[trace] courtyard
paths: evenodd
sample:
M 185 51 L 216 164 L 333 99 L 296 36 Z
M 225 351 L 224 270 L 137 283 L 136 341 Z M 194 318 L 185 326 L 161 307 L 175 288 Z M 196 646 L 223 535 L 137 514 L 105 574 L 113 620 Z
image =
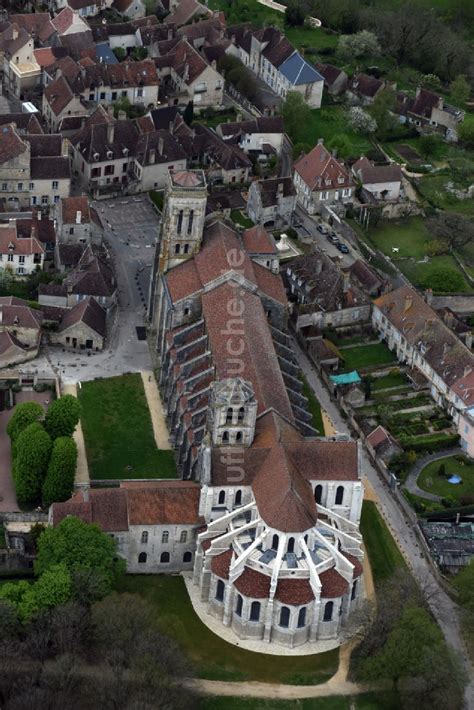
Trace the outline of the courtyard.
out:
M 78 390 L 78 397 L 82 407 L 82 425 L 90 475 L 91 479 L 111 479 L 176 478 L 176 469 L 172 450 L 159 450 L 156 444 L 150 412 L 141 375 L 136 373 L 84 382 Z

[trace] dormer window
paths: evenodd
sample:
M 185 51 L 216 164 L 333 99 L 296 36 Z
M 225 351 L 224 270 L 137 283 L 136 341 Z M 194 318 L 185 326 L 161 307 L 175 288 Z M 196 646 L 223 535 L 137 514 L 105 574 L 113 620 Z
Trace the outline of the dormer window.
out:
M 109 159 L 109 160 L 113 158 L 113 152 L 109 150 L 108 152 L 107 150 L 107 159 Z

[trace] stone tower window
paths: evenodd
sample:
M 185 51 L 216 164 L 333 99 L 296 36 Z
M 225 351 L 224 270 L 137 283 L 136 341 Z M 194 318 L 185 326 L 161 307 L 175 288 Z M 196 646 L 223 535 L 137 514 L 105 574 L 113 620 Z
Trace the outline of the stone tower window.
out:
M 188 225 L 187 231 L 188 235 L 192 233 L 193 222 L 194 216 L 194 212 L 192 209 L 189 214 Z
M 181 234 L 182 229 L 183 217 L 183 210 L 180 210 L 178 215 L 177 228 L 177 234 Z

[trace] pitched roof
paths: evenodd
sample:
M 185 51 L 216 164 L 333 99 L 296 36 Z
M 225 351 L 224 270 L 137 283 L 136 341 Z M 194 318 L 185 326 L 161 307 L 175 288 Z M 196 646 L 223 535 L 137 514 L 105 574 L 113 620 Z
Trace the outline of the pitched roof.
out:
M 322 76 L 329 86 L 335 82 L 341 75 L 345 74 L 344 70 L 340 68 L 330 64 L 320 63 L 315 63 L 315 66 L 319 74 Z
M 282 116 L 263 116 L 257 118 L 235 122 L 230 122 L 219 124 L 219 130 L 223 136 L 231 136 L 258 133 L 284 133 L 284 124 Z
M 53 18 L 52 23 L 59 35 L 63 35 L 73 24 L 75 20 L 79 20 L 84 26 L 84 31 L 88 29 L 88 26 L 84 19 L 68 5 L 67 5 Z
M 0 165 L 8 162 L 16 158 L 29 149 L 28 143 L 23 139 L 20 136 L 12 125 L 3 125 L 0 129 Z
M 402 174 L 400 166 L 395 163 L 391 163 L 388 165 L 383 165 L 377 166 L 365 157 L 361 157 L 352 167 L 352 170 L 359 178 L 363 184 L 385 183 L 392 182 L 401 182 L 402 178 Z
M 44 157 L 50 157 L 54 156 L 58 157 L 62 156 L 62 136 L 59 134 L 38 134 L 28 135 L 28 134 L 24 136 L 24 140 L 29 141 L 31 153 L 31 158 Z
M 275 594 L 275 598 L 282 603 L 297 606 L 310 603 L 314 600 L 314 594 L 309 579 L 302 579 L 280 578 L 278 581 Z
M 257 599 L 262 598 L 269 598 L 271 577 L 248 567 L 244 567 L 242 574 L 235 580 L 234 585 L 239 592 L 245 596 Z
M 0 225 L 0 254 L 6 254 L 11 253 L 23 255 L 43 254 L 44 248 L 35 237 L 25 238 L 19 238 L 17 234 L 16 224 L 13 226 L 8 225 L 6 226 Z
M 474 369 L 474 355 L 445 324 L 434 311 L 415 290 L 405 285 L 374 300 L 374 304 L 394 327 L 401 333 L 408 343 L 422 353 L 424 358 L 449 388 L 458 380 L 464 376 L 467 368 Z
M 348 89 L 362 96 L 369 98 L 373 98 L 377 93 L 386 83 L 382 80 L 366 74 L 361 73 L 355 75 L 349 80 Z
M 294 196 L 296 193 L 295 187 L 291 177 L 282 177 L 280 178 L 272 178 L 264 180 L 255 181 L 253 184 L 260 194 L 261 203 L 264 208 L 276 205 L 278 204 L 278 197 L 280 194 L 283 198 Z
M 90 247 L 87 247 L 81 256 L 77 267 L 67 275 L 63 282 L 71 293 L 100 297 L 108 297 L 112 296 L 116 289 L 115 279 L 112 271 L 99 254 L 94 253 Z
M 348 583 L 335 568 L 331 568 L 319 574 L 319 578 L 322 584 L 321 593 L 321 598 L 337 598 L 342 596 L 347 593 L 349 585 Z
M 3 356 L 12 358 L 14 352 L 21 354 L 27 349 L 11 332 L 7 331 L 2 331 L 0 334 L 0 358 Z M 3 365 L 6 363 L 2 363 L 2 367 Z
M 31 134 L 42 134 L 43 132 L 41 125 L 38 119 L 39 113 L 38 116 L 34 113 L 9 113 L 7 114 L 0 114 L 0 126 L 7 124 L 15 124 L 17 133 L 33 135 Z M 0 155 L 1 153 L 1 147 L 0 149 Z
M 199 513 L 200 484 L 190 481 L 166 481 L 162 480 L 151 485 L 147 482 L 137 483 L 122 482 L 121 486 L 127 490 L 129 525 L 194 525 L 201 524 L 203 520 Z
M 212 557 L 211 562 L 211 569 L 214 574 L 223 579 L 229 579 L 229 571 L 233 553 L 231 549 L 230 549 L 218 555 Z
M 34 180 L 50 179 L 51 180 L 70 179 L 70 162 L 68 157 L 48 157 L 46 160 L 43 156 L 36 158 L 31 158 L 30 164 L 31 168 L 31 179 Z
M 47 86 L 44 90 L 43 94 L 47 101 L 53 113 L 57 116 L 61 113 L 74 98 L 74 94 L 68 82 L 65 77 L 61 75 Z
M 186 24 L 190 19 L 196 15 L 211 15 L 211 11 L 205 6 L 195 0 L 181 0 L 172 13 L 167 16 L 164 21 L 167 24 L 175 24 L 179 26 Z
M 338 189 L 349 186 L 353 187 L 354 183 L 349 172 L 342 163 L 335 158 L 324 146 L 322 143 L 318 143 L 309 153 L 301 158 L 295 163 L 294 168 L 311 190 L 333 188 Z
M 67 501 L 53 503 L 50 512 L 53 526 L 56 527 L 65 518 L 69 516 L 77 517 L 87 523 L 96 523 L 103 532 L 120 532 L 128 530 L 127 501 L 127 492 L 119 488 L 110 489 L 90 489 L 86 492 L 78 491 Z
M 89 202 L 87 196 L 78 196 L 76 197 L 72 197 L 62 198 L 60 202 L 60 210 L 63 224 L 75 224 L 76 222 L 77 213 L 81 212 L 81 224 L 88 223 L 91 221 Z
M 272 235 L 265 230 L 262 226 L 258 225 L 245 230 L 242 236 L 242 242 L 245 250 L 250 254 L 276 254 L 277 252 L 275 241 Z M 291 183 L 291 178 L 287 178 L 288 179 Z
M 19 14 L 10 15 L 10 22 L 15 24 L 24 29 L 31 35 L 36 38 L 37 37 L 41 42 L 45 42 L 51 38 L 55 33 L 55 28 L 51 21 L 50 14 L 47 12 L 42 13 L 36 12 L 35 13 Z
M 10 302 L 8 298 L 4 299 L 0 299 L 1 326 L 16 326 L 18 327 L 39 330 L 43 319 L 43 314 L 39 310 L 30 308 L 26 301 L 20 302 L 22 299 L 16 299 L 16 302 Z
M 294 52 L 291 56 L 284 61 L 279 67 L 279 71 L 284 75 L 293 86 L 308 84 L 318 82 L 323 82 L 323 77 L 317 72 L 315 68 L 306 61 L 298 52 Z
M 106 331 L 106 314 L 103 308 L 99 305 L 95 299 L 91 297 L 87 297 L 78 303 L 64 314 L 59 327 L 59 331 L 63 332 L 76 325 L 82 322 L 102 337 L 105 337 Z

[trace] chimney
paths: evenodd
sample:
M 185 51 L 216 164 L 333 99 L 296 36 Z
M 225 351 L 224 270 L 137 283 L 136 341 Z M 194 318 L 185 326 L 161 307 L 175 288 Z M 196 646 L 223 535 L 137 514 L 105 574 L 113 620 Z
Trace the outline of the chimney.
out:
M 81 224 L 81 221 L 82 215 L 80 210 L 79 210 L 77 211 L 76 212 L 76 217 L 75 221 L 77 225 Z
M 12 31 L 12 39 L 14 40 L 18 39 L 19 33 L 18 34 L 18 29 L 16 25 L 14 25 Z
M 1 308 L 0 309 L 0 323 L 2 323 L 3 319 L 3 312 Z
M 61 145 L 61 153 L 62 157 L 68 157 L 69 155 L 69 140 L 66 138 L 62 138 Z
M 57 79 L 61 77 L 62 75 L 62 71 L 59 67 L 56 71 L 55 78 Z
M 83 501 L 85 502 L 89 502 L 89 487 L 84 487 L 82 490 Z
M 350 271 L 348 270 L 344 270 L 342 271 L 343 281 L 343 293 L 347 293 L 350 287 Z
M 164 141 L 163 137 L 159 137 L 158 142 L 158 152 L 161 157 L 163 155 L 164 147 Z
M 324 138 L 319 138 L 317 142 L 318 145 L 324 145 Z
M 149 154 L 149 162 L 150 164 L 154 164 L 156 162 L 155 158 L 156 159 L 155 149 L 150 149 Z
M 127 115 L 125 111 L 123 110 L 119 110 L 118 113 L 118 119 L 119 121 L 123 121 L 127 119 Z
M 115 123 L 111 122 L 107 124 L 107 142 L 109 145 L 113 144 L 114 136 L 114 124 Z
M 9 226 L 12 227 L 16 227 L 16 218 L 9 218 Z
M 431 288 L 427 288 L 425 291 L 424 295 L 426 303 L 429 305 L 431 305 L 432 300 L 433 296 L 433 292 Z
M 464 368 L 464 372 L 463 376 L 466 377 L 472 372 L 472 367 L 468 365 L 467 364 Z
M 443 361 L 446 356 L 450 348 L 450 344 L 448 343 L 444 343 L 443 346 Z
M 315 275 L 317 275 L 321 274 L 323 265 L 322 259 L 318 259 L 315 264 Z
M 337 158 L 337 149 L 333 149 L 332 152 L 332 154 L 333 158 Z
M 444 315 L 444 321 L 448 328 L 452 329 L 454 321 L 454 314 L 448 309 L 447 309 Z
M 277 198 L 283 197 L 284 191 L 284 184 L 283 182 L 279 182 L 277 188 Z
M 184 81 L 188 81 L 189 77 L 189 64 L 186 62 L 184 69 L 183 78 Z
M 41 222 L 42 214 L 41 210 L 38 210 L 37 213 L 37 220 Z
M 472 349 L 472 332 L 468 331 L 465 335 L 465 342 L 466 346 L 470 349 Z
M 211 67 L 215 70 L 217 70 L 217 63 L 215 59 L 214 58 L 211 62 Z
M 413 301 L 413 295 L 411 294 L 407 294 L 405 297 L 404 313 L 405 313 L 412 307 Z
M 169 123 L 169 128 L 168 130 L 170 134 L 173 134 L 174 128 L 174 123 L 175 122 L 171 121 Z

